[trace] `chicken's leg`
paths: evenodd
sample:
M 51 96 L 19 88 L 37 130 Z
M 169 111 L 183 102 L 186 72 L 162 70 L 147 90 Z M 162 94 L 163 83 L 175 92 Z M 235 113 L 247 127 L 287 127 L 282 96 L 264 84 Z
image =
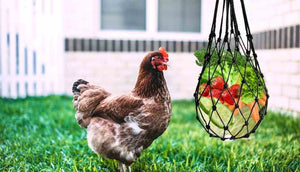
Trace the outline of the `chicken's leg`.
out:
M 128 170 L 128 172 L 131 172 L 131 167 L 129 166 L 127 166 Z
M 118 163 L 118 164 L 120 172 L 126 172 L 126 167 L 123 163 L 119 162 Z

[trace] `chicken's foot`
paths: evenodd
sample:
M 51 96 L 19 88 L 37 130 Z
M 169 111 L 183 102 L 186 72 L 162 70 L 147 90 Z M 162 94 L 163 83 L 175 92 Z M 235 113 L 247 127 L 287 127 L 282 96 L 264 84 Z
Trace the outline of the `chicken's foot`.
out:
M 120 172 L 126 172 L 126 168 L 125 164 L 124 164 L 120 162 L 118 162 L 118 164 Z

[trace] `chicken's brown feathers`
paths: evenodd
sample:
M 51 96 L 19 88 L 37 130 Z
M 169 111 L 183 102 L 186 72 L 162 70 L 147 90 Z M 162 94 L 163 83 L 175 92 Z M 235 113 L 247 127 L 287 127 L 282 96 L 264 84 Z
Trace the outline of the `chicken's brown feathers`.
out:
M 151 52 L 146 55 L 141 63 L 138 77 L 134 89 L 129 94 L 117 96 L 113 95 L 102 88 L 98 86 L 92 85 L 83 80 L 77 80 L 73 85 L 72 89 L 74 96 L 73 101 L 76 112 L 75 116 L 79 125 L 84 128 L 87 128 L 87 136 L 89 147 L 97 153 L 111 159 L 115 159 L 125 164 L 129 165 L 135 161 L 141 154 L 144 149 L 151 145 L 151 143 L 165 131 L 169 123 L 171 114 L 171 100 L 164 76 L 162 70 L 158 70 L 156 65 L 162 64 L 158 61 L 150 61 L 158 58 L 151 58 L 163 55 L 159 52 Z
M 135 98 L 130 95 L 122 95 L 120 96 L 112 97 L 105 100 L 98 105 L 93 112 L 92 116 L 102 116 L 104 115 L 109 117 L 109 118 L 115 122 L 120 123 L 124 122 L 124 118 L 127 116 L 131 115 L 132 116 L 136 116 L 141 111 L 140 109 L 144 104 L 142 100 L 140 99 Z
M 142 62 L 140 66 L 139 74 L 137 80 L 133 93 L 137 96 L 143 97 L 144 98 L 148 97 L 152 97 L 156 95 L 160 95 L 164 98 L 165 94 L 160 94 L 161 91 L 165 89 L 166 88 L 164 88 L 166 84 L 163 74 L 163 72 L 158 71 L 153 68 L 151 62 L 151 58 L 154 56 L 161 56 L 163 55 L 159 52 L 151 52 L 146 55 Z
M 111 94 L 105 91 L 106 90 L 99 88 L 95 88 L 97 89 L 89 89 L 83 92 L 78 99 L 78 105 L 79 103 L 78 110 L 84 112 L 89 111 L 91 112 L 100 102 L 106 98 Z

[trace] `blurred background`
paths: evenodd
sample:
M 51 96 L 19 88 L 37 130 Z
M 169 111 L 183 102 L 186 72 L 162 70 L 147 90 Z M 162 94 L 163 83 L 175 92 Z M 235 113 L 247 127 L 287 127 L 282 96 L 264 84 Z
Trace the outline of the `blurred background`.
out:
M 161 46 L 165 46 L 170 55 L 170 68 L 164 73 L 173 99 L 192 99 L 201 69 L 195 63 L 194 50 L 206 47 L 211 25 L 215 1 L 209 0 L 94 0 L 0 0 L 0 97 L 13 98 L 54 94 L 71 94 L 71 86 L 76 79 L 81 78 L 97 84 L 114 93 L 126 93 L 132 89 L 136 80 L 140 63 L 146 52 L 157 50 Z M 262 71 L 265 77 L 270 96 L 270 109 L 283 111 L 299 116 L 300 108 L 300 0 L 245 0 L 250 26 Z M 238 15 L 238 22 L 242 25 L 244 20 Z M 239 4 L 236 11 L 240 11 Z

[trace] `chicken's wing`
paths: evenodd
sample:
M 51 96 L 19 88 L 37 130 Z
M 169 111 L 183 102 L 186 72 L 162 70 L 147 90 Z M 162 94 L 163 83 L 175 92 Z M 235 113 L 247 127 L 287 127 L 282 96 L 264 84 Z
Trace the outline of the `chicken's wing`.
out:
M 113 120 L 114 121 L 119 123 L 124 122 L 124 118 L 127 116 L 135 116 L 141 113 L 141 108 L 144 104 L 142 99 L 136 98 L 131 95 L 120 95 L 122 96 L 108 97 L 101 102 L 95 109 L 92 113 L 93 116 L 98 116 L 103 117 L 101 116 L 106 116 Z

